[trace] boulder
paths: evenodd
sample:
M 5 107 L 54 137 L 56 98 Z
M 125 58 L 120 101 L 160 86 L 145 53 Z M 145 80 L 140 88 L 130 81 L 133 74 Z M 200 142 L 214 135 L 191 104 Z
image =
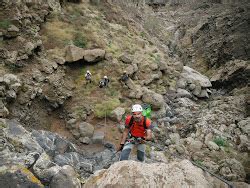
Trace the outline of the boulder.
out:
M 85 53 L 84 49 L 78 47 L 73 45 L 70 45 L 66 47 L 65 54 L 65 58 L 66 62 L 73 62 L 83 59 L 84 53 Z
M 246 177 L 246 174 L 244 168 L 240 162 L 235 159 L 226 159 L 219 162 L 219 174 L 220 174 L 228 180 L 233 181 L 244 181 Z
M 188 147 L 188 149 L 192 152 L 197 152 L 201 150 L 203 143 L 200 141 L 192 141 Z
M 44 182 L 50 182 L 52 177 L 59 172 L 60 168 L 60 167 L 50 160 L 50 158 L 45 152 L 43 153 L 42 153 L 36 162 L 33 167 L 33 170 L 35 174 L 38 178 Z
M 47 0 L 47 2 L 49 6 L 52 10 L 52 11 L 57 12 L 61 12 L 62 6 L 61 8 L 60 1 L 54 0 Z
M 43 148 L 39 145 L 37 141 L 31 136 L 30 132 L 29 132 L 22 127 L 17 121 L 13 120 L 7 120 L 7 126 L 5 130 L 6 137 L 7 139 L 13 141 L 11 142 L 16 144 L 14 145 L 20 145 L 25 148 L 29 151 L 33 151 L 41 153 L 43 152 Z
M 119 60 L 126 64 L 131 64 L 133 60 L 133 57 L 130 55 L 125 53 L 123 54 L 119 57 Z
M 138 71 L 138 67 L 136 63 L 132 63 L 134 64 L 129 65 L 125 70 L 128 75 L 132 75 Z
M 177 98 L 181 98 L 185 97 L 188 98 L 192 98 L 192 96 L 188 91 L 184 89 L 178 88 L 177 91 L 177 95 L 176 93 Z
M 242 120 L 238 123 L 239 128 L 243 131 L 242 132 L 248 135 L 250 135 L 250 117 L 247 118 Z
M 217 150 L 215 151 L 219 150 L 219 146 L 214 142 L 212 141 L 208 141 L 207 145 L 210 150 Z
M 77 175 L 73 168 L 74 167 L 68 166 L 70 165 L 66 165 L 61 168 L 61 169 L 53 178 L 50 184 L 50 187 L 53 188 L 60 188 L 64 187 L 71 188 L 81 188 L 81 184 L 79 178 L 78 180 Z
M 188 81 L 189 82 L 193 82 L 191 83 L 198 82 L 201 86 L 201 87 L 205 88 L 208 87 L 212 87 L 212 85 L 210 81 L 207 77 L 203 75 L 191 68 L 187 66 L 183 66 L 183 70 L 180 76 L 184 79 Z
M 94 133 L 94 129 L 93 125 L 90 124 L 86 122 L 81 122 L 79 126 L 80 135 L 83 137 L 92 137 L 93 133 Z
M 121 107 L 118 107 L 112 111 L 110 117 L 112 120 L 119 122 L 121 121 L 123 116 L 125 113 L 125 109 Z
M 178 188 L 185 187 L 190 187 L 188 186 L 207 188 L 212 187 L 209 183 L 205 178 L 201 169 L 194 167 L 188 160 L 184 160 L 180 162 L 174 162 L 169 164 L 161 163 L 155 163 L 149 164 L 132 161 L 121 161 L 114 164 L 107 170 L 102 170 L 98 171 L 92 176 L 87 180 L 83 187 L 84 188 L 92 187 L 94 185 L 97 187 L 124 187 L 126 184 L 126 187 L 174 187 Z
M 103 131 L 95 131 L 92 138 L 92 142 L 95 144 L 102 144 L 103 143 L 104 137 L 105 135 Z
M 143 102 L 151 105 L 153 109 L 159 109 L 164 105 L 165 101 L 162 95 L 155 93 L 155 92 L 144 87 L 143 89 L 143 93 L 142 100 Z
M 1 166 L 0 173 L 0 187 L 8 187 L 12 188 L 17 187 L 24 188 L 28 187 L 37 188 L 42 188 L 44 187 L 38 179 L 26 168 L 20 165 L 9 165 L 7 166 Z
M 92 63 L 100 61 L 104 59 L 105 55 L 105 50 L 99 49 L 93 49 L 91 50 L 86 50 L 83 52 L 84 60 L 90 63 Z

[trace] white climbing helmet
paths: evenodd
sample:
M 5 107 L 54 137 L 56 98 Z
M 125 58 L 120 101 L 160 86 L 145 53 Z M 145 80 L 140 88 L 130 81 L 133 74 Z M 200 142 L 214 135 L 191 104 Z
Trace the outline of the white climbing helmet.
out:
M 132 106 L 132 110 L 130 111 L 135 112 L 142 112 L 143 110 L 141 105 L 137 104 L 136 104 Z
M 87 73 L 90 73 L 89 69 L 88 71 L 87 69 Z
M 107 79 L 107 76 L 104 76 L 104 79 Z

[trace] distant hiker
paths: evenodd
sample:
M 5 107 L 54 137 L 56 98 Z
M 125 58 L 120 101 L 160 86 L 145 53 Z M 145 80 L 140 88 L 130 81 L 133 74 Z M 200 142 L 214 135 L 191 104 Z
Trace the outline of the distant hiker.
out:
M 152 133 L 151 128 L 152 130 L 151 120 L 144 116 L 142 114 L 143 109 L 141 105 L 137 104 L 136 104 L 132 106 L 132 115 L 127 116 L 125 122 L 125 129 L 123 133 L 118 151 L 122 150 L 121 156 L 120 157 L 120 161 L 124 160 L 128 160 L 130 154 L 133 147 L 136 146 L 137 148 L 137 159 L 142 162 L 144 161 L 145 155 L 145 141 L 147 140 L 151 140 L 152 138 Z
M 99 86 L 100 88 L 107 87 L 108 87 L 109 81 L 110 81 L 108 77 L 106 76 L 104 76 L 102 80 L 99 82 Z
M 129 77 L 126 71 L 124 71 L 120 79 L 119 80 L 120 82 L 124 84 L 124 86 L 128 86 L 127 85 L 126 83 L 129 78 Z
M 91 77 L 92 75 L 90 71 L 88 69 L 85 75 L 86 82 L 89 83 L 87 82 L 91 83 Z

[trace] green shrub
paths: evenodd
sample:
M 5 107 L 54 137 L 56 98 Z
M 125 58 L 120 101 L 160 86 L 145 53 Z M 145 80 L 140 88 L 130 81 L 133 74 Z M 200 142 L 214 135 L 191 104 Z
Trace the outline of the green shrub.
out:
M 198 159 L 193 161 L 195 162 L 195 163 L 201 166 L 203 166 L 202 162 L 203 164 L 203 161 Z
M 84 37 L 82 33 L 76 33 L 76 34 L 73 40 L 74 45 L 81 48 L 86 48 L 87 42 L 86 38 Z
M 110 115 L 112 111 L 113 110 L 120 105 L 120 101 L 117 99 L 110 99 L 106 101 L 101 102 L 103 103 L 97 104 L 95 106 L 94 113 L 96 117 L 100 118 L 104 118 L 106 116 L 104 115 L 109 116 L 110 116 Z
M 0 28 L 3 29 L 8 29 L 11 24 L 12 23 L 8 20 L 1 20 L 0 23 Z
M 212 141 L 214 142 L 219 146 L 227 147 L 228 145 L 227 140 L 221 137 L 217 137 Z

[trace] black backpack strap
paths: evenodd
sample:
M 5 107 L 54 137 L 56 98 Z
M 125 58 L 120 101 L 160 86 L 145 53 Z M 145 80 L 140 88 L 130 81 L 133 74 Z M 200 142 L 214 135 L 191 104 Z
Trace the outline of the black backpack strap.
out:
M 148 117 L 144 116 L 143 115 L 144 119 L 143 125 L 145 130 L 147 129 L 146 122 L 147 118 Z
M 132 115 L 129 123 L 129 129 L 130 129 L 133 123 L 134 118 L 133 117 Z

